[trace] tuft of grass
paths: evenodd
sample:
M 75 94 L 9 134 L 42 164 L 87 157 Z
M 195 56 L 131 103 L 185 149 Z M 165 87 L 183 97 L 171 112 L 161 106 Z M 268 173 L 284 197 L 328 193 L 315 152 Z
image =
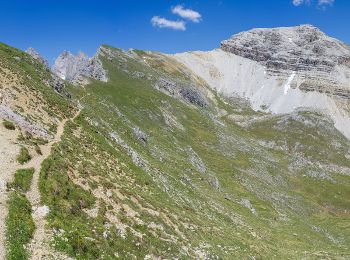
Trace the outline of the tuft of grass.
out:
M 36 144 L 35 146 L 35 150 L 38 155 L 42 155 L 42 152 L 39 146 L 39 145 Z
M 29 153 L 28 149 L 25 147 L 21 147 L 19 155 L 17 156 L 17 160 L 20 164 L 24 164 L 31 160 L 31 155 Z
M 4 119 L 3 124 L 6 129 L 12 130 L 15 130 L 16 128 L 13 122 L 6 120 L 5 121 Z
M 9 207 L 9 211 L 8 216 L 6 220 L 6 224 L 7 230 L 6 235 L 7 241 L 6 245 L 7 249 L 7 260 L 29 259 L 29 254 L 25 247 L 25 245 L 29 243 L 33 235 L 35 228 L 35 224 L 32 218 L 31 213 L 32 212 L 31 205 L 27 198 L 22 194 L 17 192 L 13 192 L 10 196 L 8 203 Z
M 11 187 L 19 191 L 23 192 L 27 192 L 30 188 L 32 179 L 34 172 L 34 168 L 30 168 L 26 169 L 20 169 L 15 172 L 15 177 L 14 181 L 11 185 Z

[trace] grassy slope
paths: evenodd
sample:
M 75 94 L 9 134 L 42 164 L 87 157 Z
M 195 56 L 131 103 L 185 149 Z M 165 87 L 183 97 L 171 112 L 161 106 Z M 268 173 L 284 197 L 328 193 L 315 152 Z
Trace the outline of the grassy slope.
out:
M 301 113 L 305 120 L 316 121 L 315 125 L 306 125 L 291 117 L 271 117 L 256 122 L 245 128 L 239 126 L 226 117 L 216 118 L 222 123 L 215 123 L 210 115 L 216 114 L 214 104 L 203 110 L 170 97 L 152 88 L 160 76 L 191 83 L 191 79 L 175 66 L 169 70 L 169 60 L 160 60 L 159 55 L 137 52 L 140 56 L 148 58 L 149 67 L 140 61 L 144 58 L 133 58 L 117 49 L 111 49 L 116 56 L 112 59 L 104 59 L 104 66 L 108 69 L 109 83 L 94 82 L 84 88 L 73 88 L 71 93 L 85 105 L 80 116 L 66 127 L 62 142 L 55 146 L 53 155 L 45 162 L 41 177 L 41 190 L 44 202 L 51 208 L 49 220 L 51 226 L 56 232 L 54 247 L 80 259 L 92 258 L 135 257 L 139 258 L 149 255 L 186 258 L 204 255 L 223 258 L 241 257 L 290 258 L 329 256 L 349 256 L 349 235 L 350 177 L 338 173 L 340 168 L 326 168 L 325 165 L 337 165 L 349 170 L 350 165 L 344 156 L 350 148 L 349 143 L 326 122 L 322 122 L 317 115 Z M 230 113 L 240 110 L 239 114 L 249 116 L 262 116 L 239 104 L 226 104 L 217 96 L 217 105 Z M 200 171 L 191 161 L 190 146 L 205 164 L 206 171 Z M 149 136 L 146 144 L 138 141 L 132 133 L 136 126 Z M 310 169 L 331 176 L 332 180 L 310 177 L 306 174 Z M 143 163 L 136 167 L 129 155 L 143 157 Z M 173 118 L 181 127 L 172 126 L 167 123 L 165 113 Z M 143 72 L 147 77 L 138 78 L 131 75 L 134 71 Z M 241 204 L 249 200 L 255 212 Z M 119 136 L 118 142 L 112 136 L 113 132 Z M 87 214 L 93 210 L 98 214 Z M 219 186 L 213 185 L 217 179 Z M 319 131 L 326 125 L 325 131 Z
M 51 80 L 52 75 L 43 65 L 34 60 L 27 54 L 19 50 L 2 43 L 0 43 L 0 105 L 16 113 L 17 116 L 31 124 L 37 125 L 45 128 L 52 135 L 55 131 L 55 121 L 67 117 L 71 117 L 75 107 L 72 102 L 62 95 L 56 92 L 47 82 Z M 35 228 L 34 222 L 32 218 L 32 207 L 24 194 L 30 187 L 34 169 L 19 169 L 14 174 L 14 182 L 9 184 L 10 194 L 8 201 L 9 212 L 6 221 L 6 253 L 8 259 L 25 259 L 29 258 L 28 250 L 25 248 L 32 238 Z M 18 139 L 18 144 L 22 146 L 21 152 L 17 158 L 20 163 L 24 163 L 31 159 L 27 149 L 35 150 L 39 144 L 45 144 L 47 141 L 22 129 Z M 20 128 L 13 117 L 10 121 L 4 121 L 5 127 L 9 129 Z M 43 110 L 48 114 L 52 123 L 49 125 L 43 123 Z M 29 111 L 35 111 L 32 115 Z M 14 107 L 8 104 L 14 104 Z M 38 106 L 44 110 L 38 109 Z
M 64 97 L 47 84 L 52 78 L 50 71 L 41 64 L 22 51 L 2 43 L 0 43 L 0 72 L 8 70 L 14 73 L 17 78 L 9 78 L 8 81 L 16 82 L 16 86 L 9 90 L 5 90 L 14 95 L 26 95 L 29 99 L 29 103 L 26 104 L 17 104 L 14 110 L 17 114 L 21 115 L 29 122 L 40 123 L 43 115 L 38 112 L 37 107 L 42 106 L 43 108 L 52 119 L 56 118 L 59 120 L 63 118 L 72 116 L 74 112 L 74 107 L 67 98 Z M 52 134 L 55 130 L 55 125 L 50 125 L 48 130 Z M 27 108 L 31 108 L 37 112 L 31 114 L 27 114 Z M 0 86 L 1 91 L 4 86 Z

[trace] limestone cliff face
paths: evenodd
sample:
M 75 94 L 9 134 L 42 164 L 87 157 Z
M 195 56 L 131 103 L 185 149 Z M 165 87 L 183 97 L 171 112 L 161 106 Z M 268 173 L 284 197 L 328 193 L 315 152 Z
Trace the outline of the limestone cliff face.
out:
M 254 29 L 250 31 L 237 34 L 231 38 L 222 42 L 220 49 L 207 52 L 193 52 L 177 54 L 172 56 L 186 66 L 195 74 L 203 79 L 213 88 L 227 96 L 237 96 L 248 100 L 254 110 L 259 110 L 274 113 L 288 113 L 302 109 L 320 111 L 332 118 L 337 129 L 350 139 L 350 48 L 345 44 L 326 35 L 315 27 L 308 25 L 303 25 L 295 27 L 266 29 Z
M 349 99 L 350 97 L 349 83 L 350 77 L 350 47 L 338 40 L 328 36 L 312 25 L 300 25 L 302 26 L 265 29 L 255 29 L 237 34 L 226 40 L 221 43 L 221 49 L 234 54 L 257 62 L 266 67 L 269 73 L 276 74 L 290 73 L 290 71 L 296 72 L 300 78 L 305 79 L 300 87 L 301 90 L 310 91 L 316 91 L 327 94 Z
M 75 56 L 68 51 L 64 51 L 56 60 L 52 69 L 53 72 L 62 79 L 66 80 L 72 83 L 76 83 L 80 82 L 85 78 L 90 78 L 106 82 L 107 80 L 107 76 L 105 71 L 102 66 L 102 64 L 97 55 L 91 58 L 89 58 L 84 52 L 80 52 Z
M 343 65 L 350 69 L 350 48 L 343 43 L 326 35 L 317 28 L 310 25 L 301 25 L 303 26 L 266 29 L 255 29 L 234 35 L 233 37 L 221 43 L 221 49 L 246 58 L 257 61 L 268 68 L 276 70 L 311 71 L 330 72 L 337 66 Z

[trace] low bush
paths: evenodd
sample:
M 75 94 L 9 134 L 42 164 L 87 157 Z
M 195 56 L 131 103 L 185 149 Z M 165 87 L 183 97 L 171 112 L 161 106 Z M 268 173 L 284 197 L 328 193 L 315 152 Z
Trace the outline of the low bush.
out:
M 19 155 L 17 157 L 17 161 L 21 164 L 27 163 L 27 162 L 31 160 L 31 155 L 29 153 L 28 149 L 24 147 L 21 147 Z
M 34 172 L 34 168 L 31 168 L 27 169 L 20 169 L 15 172 L 15 178 L 12 184 L 11 183 L 11 187 L 19 191 L 26 192 L 30 189 L 31 183 L 33 176 Z
M 16 127 L 15 127 L 14 123 L 13 123 L 9 121 L 5 120 L 3 123 L 4 127 L 7 129 L 11 130 L 15 130 Z

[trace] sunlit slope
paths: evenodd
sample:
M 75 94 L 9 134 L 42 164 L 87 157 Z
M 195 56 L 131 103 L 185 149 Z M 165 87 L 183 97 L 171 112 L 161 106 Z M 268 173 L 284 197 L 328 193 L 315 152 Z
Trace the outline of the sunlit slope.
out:
M 277 116 L 254 112 L 241 100 L 226 100 L 209 89 L 204 82 L 174 60 L 160 54 L 138 51 L 125 52 L 103 45 L 100 55 L 109 78 L 107 83 L 95 81 L 84 87 L 71 87 L 70 92 L 83 108 L 79 117 L 67 125 L 61 143 L 56 146 L 50 158 L 45 161 L 41 176 L 41 191 L 43 202 L 50 207 L 49 223 L 55 234 L 53 247 L 77 258 L 142 258 L 146 257 L 213 258 L 251 257 L 276 258 L 349 257 L 350 215 L 350 184 L 349 141 L 338 132 L 328 120 L 317 114 L 306 112 Z

